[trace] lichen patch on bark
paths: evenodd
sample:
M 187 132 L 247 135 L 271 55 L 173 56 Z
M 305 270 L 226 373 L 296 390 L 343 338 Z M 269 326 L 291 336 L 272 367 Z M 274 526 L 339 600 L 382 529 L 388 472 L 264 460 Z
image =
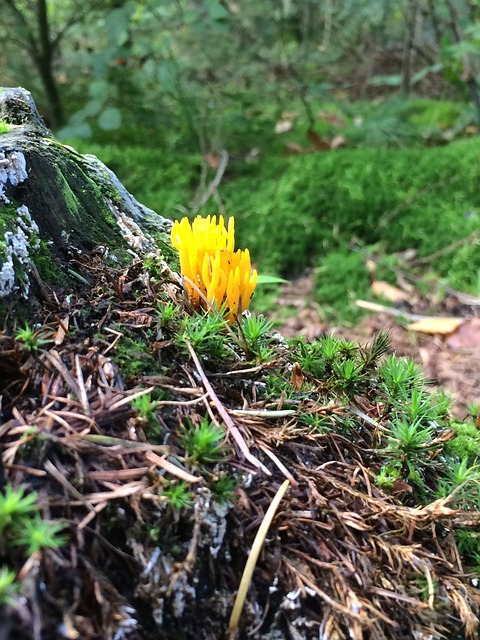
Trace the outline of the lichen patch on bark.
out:
M 28 209 L 24 204 L 15 209 L 17 216 L 11 230 L 6 230 L 0 243 L 0 254 L 3 263 L 0 272 L 0 298 L 8 296 L 16 291 L 20 290 L 23 297 L 27 298 L 30 289 L 29 272 L 31 268 L 31 252 L 39 248 L 38 226 L 32 218 Z
M 26 162 L 24 154 L 18 151 L 14 151 L 10 153 L 0 150 L 0 200 L 9 205 L 10 201 L 5 192 L 5 186 L 10 183 L 14 187 L 26 180 L 28 176 L 26 168 Z

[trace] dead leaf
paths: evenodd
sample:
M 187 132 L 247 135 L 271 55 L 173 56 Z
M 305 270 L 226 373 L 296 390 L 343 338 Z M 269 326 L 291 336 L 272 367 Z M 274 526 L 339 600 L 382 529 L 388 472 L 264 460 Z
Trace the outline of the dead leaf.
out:
M 330 143 L 326 140 L 322 138 L 312 129 L 308 129 L 307 133 L 307 137 L 314 146 L 318 150 L 326 151 L 331 149 Z
M 289 153 L 293 155 L 298 155 L 311 152 L 310 151 L 310 149 L 306 148 L 299 144 L 295 142 L 286 142 L 286 146 L 288 150 Z
M 236 14 L 240 13 L 240 6 L 236 3 L 228 1 L 227 0 L 226 4 L 231 13 Z
M 398 259 L 404 262 L 409 262 L 417 258 L 418 256 L 418 250 L 414 248 L 409 248 L 405 250 L 398 252 L 395 254 Z
M 408 483 L 404 481 L 399 479 L 395 479 L 392 484 L 392 488 L 391 490 L 392 494 L 397 495 L 405 493 L 412 493 L 413 489 Z
M 333 150 L 338 148 L 342 146 L 346 146 L 347 142 L 343 135 L 336 135 L 330 142 L 330 148 Z
M 344 101 L 348 99 L 348 92 L 344 89 L 336 88 L 332 90 L 332 93 L 337 101 Z
M 59 326 L 55 334 L 54 341 L 54 345 L 59 345 L 63 344 L 66 333 L 67 334 L 69 327 L 69 316 L 67 316 L 63 319 L 59 320 Z
M 154 465 L 159 467 L 183 481 L 190 483 L 195 483 L 201 481 L 201 477 L 192 475 L 182 468 L 171 462 L 165 456 L 159 456 L 152 451 L 145 453 L 145 458 Z
M 437 335 L 449 335 L 456 331 L 465 321 L 463 318 L 432 317 L 430 318 L 426 318 L 410 324 L 407 327 L 409 330 L 422 333 Z
M 476 348 L 480 347 L 480 318 L 472 318 L 465 320 L 455 333 L 447 338 L 446 343 L 451 349 L 472 348 Z
M 152 316 L 147 312 L 142 314 L 142 310 L 128 312 L 130 311 L 117 311 L 116 313 L 119 317 L 120 322 L 126 326 L 133 327 L 148 327 L 152 324 L 153 320 Z
M 290 120 L 295 121 L 298 117 L 298 112 L 292 111 L 283 111 L 281 114 L 281 119 L 284 120 Z
M 371 286 L 371 289 L 373 294 L 387 299 L 393 302 L 397 302 L 404 301 L 406 298 L 405 292 L 398 288 L 392 285 L 385 281 L 377 280 L 374 280 Z
M 295 362 L 292 367 L 292 372 L 291 381 L 290 381 L 296 390 L 299 390 L 302 386 L 304 379 L 303 373 L 301 367 L 299 363 Z
M 275 133 L 280 134 L 288 132 L 292 130 L 293 128 L 293 122 L 290 120 L 279 120 L 275 125 L 274 129 Z
M 365 262 L 365 266 L 370 276 L 373 278 L 373 276 L 376 271 L 377 267 L 377 263 L 372 259 L 368 258 Z
M 254 162 L 256 160 L 260 153 L 260 149 L 254 147 L 249 151 L 244 160 L 248 163 Z
M 324 111 L 317 111 L 317 119 L 327 122 L 332 125 L 336 126 L 341 127 L 345 126 L 345 121 L 343 117 L 336 113 Z
M 213 169 L 217 169 L 219 165 L 219 157 L 216 155 L 212 153 L 207 153 L 204 155 L 204 159 L 208 166 Z
M 338 519 L 344 524 L 349 527 L 361 531 L 369 531 L 373 529 L 372 525 L 367 525 L 359 514 L 355 512 L 342 512 L 337 514 Z

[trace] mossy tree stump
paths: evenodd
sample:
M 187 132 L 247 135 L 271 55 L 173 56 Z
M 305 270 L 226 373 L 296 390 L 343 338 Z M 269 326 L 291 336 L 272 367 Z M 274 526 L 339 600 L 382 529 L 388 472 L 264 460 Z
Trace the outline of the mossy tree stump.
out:
M 8 304 L 20 298 L 32 302 L 45 295 L 49 285 L 63 284 L 71 288 L 78 287 L 81 281 L 72 262 L 81 255 L 105 246 L 112 258 L 121 262 L 133 252 L 139 257 L 154 248 L 156 241 L 166 236 L 171 223 L 140 204 L 125 189 L 112 172 L 95 157 L 82 155 L 55 140 L 44 124 L 28 91 L 19 88 L 0 90 L 0 298 Z

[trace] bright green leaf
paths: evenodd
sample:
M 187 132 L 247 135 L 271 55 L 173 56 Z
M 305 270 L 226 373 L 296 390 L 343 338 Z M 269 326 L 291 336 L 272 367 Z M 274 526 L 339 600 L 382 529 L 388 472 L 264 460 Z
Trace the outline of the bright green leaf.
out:
M 257 284 L 271 284 L 284 283 L 288 283 L 289 281 L 279 277 L 266 275 L 260 275 L 262 274 L 258 275 Z

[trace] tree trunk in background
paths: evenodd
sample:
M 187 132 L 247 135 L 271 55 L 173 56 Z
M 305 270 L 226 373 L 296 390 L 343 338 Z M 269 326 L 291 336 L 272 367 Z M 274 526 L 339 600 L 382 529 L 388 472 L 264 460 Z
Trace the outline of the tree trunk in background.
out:
M 39 74 L 45 92 L 49 107 L 48 114 L 49 123 L 52 128 L 59 128 L 64 124 L 65 120 L 61 98 L 54 72 L 54 58 L 60 39 L 52 40 L 46 0 L 36 0 L 32 7 L 33 17 L 29 17 L 28 12 L 14 0 L 5 0 L 25 40 L 26 50 Z M 36 23 L 32 27 L 32 20 Z
M 414 47 L 417 13 L 417 0 L 409 0 L 409 2 L 406 10 L 405 21 L 406 22 L 405 29 L 404 47 L 403 51 L 401 81 L 401 90 L 404 97 L 409 97 L 411 86 L 411 73 L 413 64 Z
M 53 68 L 55 46 L 51 39 L 46 0 L 37 0 L 37 18 L 39 34 L 39 55 L 36 63 L 48 100 L 51 110 L 50 114 L 51 126 L 55 129 L 59 128 L 65 123 L 64 113 L 59 91 Z
M 469 54 L 465 53 L 463 57 L 463 69 L 462 78 L 469 90 L 471 99 L 475 107 L 477 124 L 480 128 L 480 93 L 478 83 L 475 75 L 471 58 Z M 455 42 L 458 43 L 462 42 L 462 33 L 459 20 L 458 13 L 451 0 L 446 0 L 446 2 L 450 16 L 450 25 Z

